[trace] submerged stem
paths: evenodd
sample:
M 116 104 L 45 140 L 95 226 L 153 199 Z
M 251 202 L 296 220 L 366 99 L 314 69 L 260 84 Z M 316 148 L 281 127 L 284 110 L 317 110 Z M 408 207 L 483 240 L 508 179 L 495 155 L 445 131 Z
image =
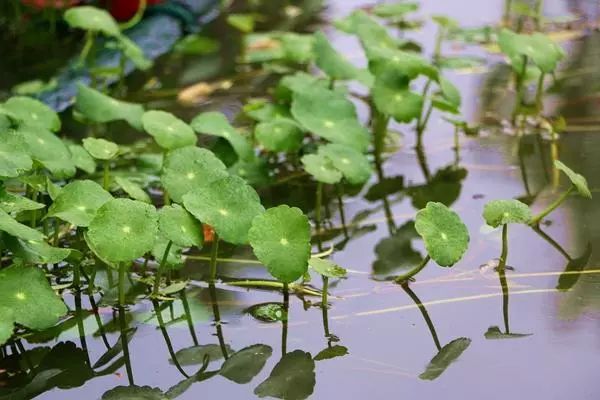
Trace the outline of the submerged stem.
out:
M 224 358 L 227 359 L 229 357 L 223 334 L 220 313 L 218 305 L 218 301 L 216 291 L 216 287 L 212 281 L 209 285 L 209 290 L 213 311 L 214 320 L 216 329 L 216 333 L 218 338 L 220 347 Z
M 533 226 L 538 226 L 541 220 L 562 204 L 570 195 L 575 190 L 575 186 L 572 185 L 571 187 L 545 209 L 536 216 L 532 218 L 528 225 Z
M 442 347 L 439 340 L 435 327 L 427 311 L 427 310 L 418 297 L 406 283 L 401 285 L 401 286 L 417 306 L 419 309 L 429 329 L 433 339 L 435 345 L 438 351 L 440 351 Z
M 155 300 L 152 301 L 154 308 L 155 312 L 159 325 L 162 334 L 168 350 L 170 356 L 174 364 L 178 370 L 185 378 L 189 378 L 189 376 L 182 367 L 178 360 L 174 350 L 163 319 L 162 315 L 162 311 L 160 310 L 158 302 Z
M 120 333 L 121 343 L 123 349 L 123 353 L 125 361 L 126 370 L 128 378 L 129 385 L 134 386 L 134 380 L 128 344 L 127 334 L 126 330 L 127 326 L 126 325 L 125 310 L 123 306 L 119 306 L 118 309 L 120 329 Z

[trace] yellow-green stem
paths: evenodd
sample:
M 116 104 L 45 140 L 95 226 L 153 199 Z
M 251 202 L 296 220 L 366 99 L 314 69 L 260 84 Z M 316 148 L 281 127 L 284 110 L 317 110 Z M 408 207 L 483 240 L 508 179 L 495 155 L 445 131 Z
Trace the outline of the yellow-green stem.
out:
M 169 241 L 166 247 L 161 260 L 158 268 L 155 275 L 152 296 L 153 294 L 153 297 L 159 296 L 158 295 L 160 284 L 161 279 L 168 256 L 170 250 L 172 246 L 172 241 Z
M 575 187 L 571 186 L 570 188 L 544 210 L 534 217 L 532 219 L 529 224 L 531 226 L 537 226 L 542 220 L 545 217 L 557 208 L 570 196 L 573 191 L 575 191 Z
M 209 282 L 214 283 L 216 279 L 217 267 L 217 259 L 218 251 L 219 237 L 215 231 L 211 248 L 211 257 L 209 267 Z

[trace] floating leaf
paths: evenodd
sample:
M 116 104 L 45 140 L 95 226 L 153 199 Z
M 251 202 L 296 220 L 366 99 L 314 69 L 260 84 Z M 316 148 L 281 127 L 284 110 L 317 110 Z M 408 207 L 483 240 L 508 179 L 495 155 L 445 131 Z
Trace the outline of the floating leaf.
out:
M 316 179 L 317 181 L 329 184 L 334 184 L 338 182 L 342 179 L 342 173 L 334 167 L 333 162 L 328 158 L 321 154 L 317 153 L 318 154 L 309 154 L 302 157 L 301 161 L 306 171 Z
M 77 28 L 89 31 L 94 31 L 101 32 L 109 36 L 117 36 L 120 34 L 120 30 L 116 22 L 113 18 L 107 11 L 91 6 L 80 6 L 70 8 L 65 12 L 64 17 L 65 21 L 73 28 Z
M 515 223 L 527 224 L 531 219 L 532 215 L 529 206 L 517 200 L 511 200 L 495 200 L 487 203 L 484 208 L 483 216 L 487 224 L 495 228 L 504 224 Z
M 61 126 L 60 120 L 56 112 L 43 103 L 33 98 L 21 96 L 16 96 L 8 99 L 3 105 L 4 108 L 12 113 L 25 124 L 32 127 L 56 132 L 60 130 Z
M 120 120 L 126 121 L 133 127 L 139 130 L 142 129 L 141 119 L 144 113 L 142 105 L 120 101 L 82 84 L 78 84 L 78 92 L 75 101 L 75 109 L 82 114 L 88 119 L 97 123 L 105 123 Z
M 180 365 L 185 366 L 203 364 L 205 356 L 208 356 L 210 362 L 222 359 L 223 355 L 221 347 L 216 344 L 209 344 L 207 345 L 200 345 L 182 349 L 176 352 L 175 356 Z M 227 353 L 232 352 L 231 346 L 227 345 L 226 346 Z
M 68 222 L 76 226 L 87 227 L 95 216 L 99 208 L 112 199 L 111 195 L 95 182 L 88 180 L 78 180 L 68 184 L 62 189 L 49 209 L 48 214 L 49 217 L 56 217 Z
M 284 316 L 286 312 L 284 307 L 282 303 L 270 302 L 272 303 L 264 303 L 253 305 L 244 311 L 249 314 L 256 319 L 262 322 L 267 322 L 269 323 L 282 321 Z
M 458 338 L 445 345 L 430 362 L 423 373 L 419 375 L 419 378 L 425 380 L 433 380 L 439 377 L 450 365 L 452 363 L 458 359 L 463 352 L 467 349 L 471 342 L 471 339 L 465 338 Z
M 112 199 L 99 208 L 94 219 L 90 222 L 87 234 L 87 240 L 91 245 L 93 251 L 102 259 L 113 263 L 128 262 L 142 256 L 153 247 L 158 228 L 156 211 L 154 207 L 145 203 L 127 199 Z
M 25 225 L 18 222 L 3 210 L 0 210 L 0 230 L 5 232 L 12 236 L 20 238 L 20 239 L 37 241 L 45 239 L 42 233 Z
M 383 68 L 376 76 L 374 85 L 372 91 L 373 100 L 378 110 L 382 113 L 392 117 L 399 122 L 408 122 L 419 117 L 423 106 L 423 99 L 421 95 L 411 92 L 409 86 L 409 81 L 407 76 L 397 69 L 393 68 Z
M 184 209 L 178 205 L 166 206 L 159 210 L 159 231 L 165 238 L 182 247 L 189 247 L 194 246 L 201 247 L 204 240 L 202 227 L 200 223 L 196 220 Z
M 255 130 L 255 136 L 259 143 L 267 150 L 275 152 L 291 152 L 296 151 L 301 147 L 304 136 L 304 134 L 300 128 L 293 121 L 286 119 L 275 119 L 268 122 L 262 122 L 256 125 Z
M 315 363 L 310 354 L 300 350 L 295 351 L 285 354 L 275 366 L 269 377 L 258 386 L 257 386 L 253 393 L 259 397 L 272 397 L 289 400 L 302 400 L 307 398 L 313 393 L 316 382 L 315 375 Z
M 114 158 L 118 155 L 119 151 L 119 146 L 115 143 L 104 139 L 92 138 L 85 138 L 82 142 L 85 149 L 93 158 L 103 160 L 110 160 Z
M 93 158 L 84 147 L 80 145 L 75 145 L 74 144 L 67 146 L 71 154 L 72 161 L 76 167 L 80 169 L 89 174 L 93 174 L 96 169 L 96 163 Z
M 415 228 L 424 241 L 428 253 L 433 260 L 441 266 L 449 267 L 453 265 L 461 259 L 468 246 L 469 240 L 469 234 L 467 228 L 456 213 L 443 204 L 434 202 L 429 202 L 424 209 L 422 209 L 416 214 Z
M 338 345 L 334 345 L 334 346 L 326 348 L 318 353 L 314 358 L 315 361 L 319 361 L 336 358 L 337 357 L 342 357 L 350 353 L 345 346 Z
M 347 273 L 346 269 L 342 268 L 337 264 L 329 260 L 315 257 L 311 257 L 308 261 L 309 266 L 321 275 L 330 278 L 341 278 L 345 277 Z
M 20 128 L 20 132 L 22 132 L 30 157 L 52 173 L 55 177 L 65 178 L 72 177 L 76 172 L 74 163 L 72 161 L 70 152 L 64 143 L 55 135 L 51 132 L 43 129 L 25 126 Z
M 152 388 L 148 386 L 119 386 L 110 390 L 103 394 L 102 400 L 168 400 L 170 399 L 157 388 Z
M 167 150 L 171 150 L 182 147 L 195 145 L 197 140 L 196 135 L 191 127 L 184 122 L 168 112 L 151 110 L 153 111 L 146 111 L 142 117 L 142 123 L 145 131 L 149 134 L 154 137 L 159 146 Z
M 150 204 L 152 202 L 150 197 L 143 188 L 139 185 L 126 178 L 120 176 L 116 176 L 115 181 L 119 187 L 133 199 Z
M 291 111 L 295 119 L 301 123 L 307 130 L 332 142 L 343 144 L 353 147 L 362 152 L 367 149 L 369 142 L 369 136 L 367 131 L 358 120 L 354 106 L 343 94 L 313 85 L 302 90 L 294 93 Z
M 492 326 L 485 332 L 484 337 L 489 340 L 510 339 L 516 339 L 531 336 L 532 334 L 511 333 L 507 333 L 501 332 L 500 328 L 496 326 Z
M 254 151 L 249 141 L 236 130 L 229 122 L 223 113 L 217 112 L 206 112 L 197 116 L 192 120 L 191 125 L 196 132 L 215 136 L 221 137 L 227 140 L 241 159 L 250 159 L 254 157 Z
M 24 138 L 22 133 L 14 131 L 9 131 L 4 133 L 0 134 L 0 177 L 14 178 L 19 176 L 25 172 L 31 170 L 33 165 L 33 161 L 28 153 Z
M 254 218 L 247 236 L 257 258 L 265 265 L 272 276 L 285 283 L 291 283 L 303 276 L 307 271 L 311 248 L 311 238 L 310 225 L 307 217 L 297 208 L 292 208 L 286 205 L 281 205 L 270 209 Z
M 577 173 L 576 173 L 559 160 L 554 160 L 554 167 L 565 173 L 580 195 L 591 200 L 592 196 L 588 186 L 587 181 L 585 177 Z
M 165 159 L 161 181 L 167 191 L 173 200 L 177 202 L 181 202 L 184 195 L 199 186 L 206 185 L 218 179 L 226 177 L 227 173 L 225 165 L 210 151 L 206 149 L 194 147 L 185 147 L 168 152 Z
M 32 210 L 36 210 L 41 209 L 45 207 L 45 205 L 31 200 L 26 197 L 13 194 L 8 192 L 4 187 L 0 187 L 0 209 L 8 213 L 18 213 L 23 211 Z
M 210 182 L 183 196 L 183 202 L 186 209 L 200 221 L 213 227 L 219 236 L 224 240 L 233 244 L 244 244 L 248 242 L 248 232 L 252 224 L 254 217 L 264 212 L 258 195 L 254 189 L 248 185 L 241 177 L 231 176 Z
M 226 378 L 238 384 L 245 384 L 251 381 L 257 375 L 258 375 L 272 354 L 272 349 L 269 345 L 256 344 L 247 347 L 231 355 L 223 364 L 219 373 Z
M 372 173 L 372 168 L 366 156 L 352 147 L 340 144 L 328 144 L 319 147 L 318 153 L 323 155 L 330 160 L 334 167 L 341 172 L 343 176 L 347 179 L 350 184 L 361 184 L 367 181 L 370 177 Z
M 67 308 L 59 296 L 55 294 L 47 280 L 43 271 L 37 267 L 29 267 L 14 265 L 0 270 L 0 304 L 0 308 L 8 308 L 12 310 L 15 322 L 31 329 L 38 330 L 49 328 L 58 322 L 58 318 L 66 314 Z

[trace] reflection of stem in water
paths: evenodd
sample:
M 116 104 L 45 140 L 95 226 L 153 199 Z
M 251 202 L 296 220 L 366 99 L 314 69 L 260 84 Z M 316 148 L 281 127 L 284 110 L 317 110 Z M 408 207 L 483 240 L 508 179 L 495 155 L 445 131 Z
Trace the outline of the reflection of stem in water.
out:
M 542 166 L 542 168 L 546 181 L 550 181 L 550 177 L 548 171 L 548 165 L 546 157 L 546 153 L 543 139 L 540 133 L 536 137 L 540 154 L 540 159 Z
M 376 170 L 379 180 L 381 180 L 384 178 L 383 173 L 383 161 L 382 156 L 384 145 L 385 138 L 389 121 L 389 117 L 387 117 L 380 113 L 376 110 L 374 110 L 373 128 L 374 136 L 374 151 Z
M 212 244 L 211 249 L 211 257 L 209 267 L 209 282 L 214 283 L 216 278 L 217 266 L 217 262 L 218 248 L 219 240 L 218 233 L 214 232 Z
M 158 296 L 160 285 L 161 277 L 168 258 L 169 252 L 172 246 L 173 242 L 169 240 L 166 247 L 159 265 L 154 278 L 154 282 L 152 294 L 154 297 Z
M 108 349 L 111 347 L 107 339 L 102 320 L 98 311 L 98 309 L 97 305 L 93 296 L 93 294 L 89 294 L 88 298 L 96 321 L 96 323 L 98 327 L 98 331 L 106 348 Z
M 527 197 L 531 197 L 531 191 L 528 179 L 527 171 L 526 168 L 523 155 L 521 151 L 518 151 L 519 167 L 523 183 L 527 196 Z
M 536 216 L 530 221 L 530 226 L 535 226 L 539 224 L 542 220 L 545 217 L 561 205 L 571 194 L 575 190 L 575 186 L 571 186 L 571 187 L 545 209 Z
M 389 201 L 387 197 L 388 196 L 383 196 L 383 203 L 385 216 L 388 227 L 388 231 L 390 235 L 393 235 L 396 230 L 395 221 L 394 223 L 394 218 Z
M 431 175 L 427 162 L 426 156 L 423 148 L 422 145 L 418 145 L 415 149 L 416 151 L 418 162 L 424 176 L 427 182 L 429 182 L 431 177 Z
M 539 228 L 539 226 L 536 226 L 532 228 L 535 232 L 559 252 L 564 257 L 569 261 L 573 260 L 572 259 L 570 255 L 566 252 L 562 246 L 546 233 Z
M 328 294 L 329 278 L 326 276 L 322 276 L 323 283 L 322 292 L 322 300 L 321 305 L 324 309 L 328 307 Z
M 317 182 L 316 196 L 315 213 L 315 219 L 316 233 L 318 241 L 317 242 L 319 251 L 322 251 L 322 242 L 320 234 L 321 232 L 321 210 L 322 206 L 323 188 L 323 182 Z
M 421 301 L 418 297 L 412 290 L 407 283 L 401 284 L 401 286 L 413 301 L 418 307 L 429 329 L 437 350 L 440 351 L 442 347 L 440 343 L 436 332 L 435 327 L 425 307 Z
M 180 293 L 180 298 L 182 303 L 186 318 L 191 337 L 195 346 L 198 346 L 199 343 L 196 335 L 188 301 L 186 291 L 182 290 Z
M 86 338 L 85 330 L 83 322 L 83 313 L 81 301 L 81 291 L 77 290 L 74 294 L 75 308 L 75 318 L 76 318 L 79 337 L 81 344 L 81 346 L 85 354 L 88 365 L 91 365 L 88 352 Z
M 455 125 L 454 134 L 454 145 L 455 161 L 455 165 L 458 166 L 460 162 L 460 150 L 459 131 L 459 127 Z
M 322 307 L 322 318 L 323 322 L 324 334 L 325 338 L 329 339 L 331 336 L 329 329 L 328 316 L 328 307 Z M 330 344 L 331 340 L 328 340 L 328 344 Z
M 154 309 L 160 329 L 167 347 L 169 354 L 174 364 L 180 373 L 187 378 L 190 376 L 184 371 L 177 358 L 174 350 L 169 336 L 162 317 L 162 312 L 160 309 L 158 301 L 154 300 L 152 301 Z
M 346 224 L 344 205 L 343 199 L 344 193 L 342 184 L 337 184 L 336 187 L 336 191 L 340 216 L 344 237 L 347 239 L 349 238 L 348 232 Z
M 505 329 L 505 333 L 509 335 L 508 305 L 509 307 L 509 291 L 505 273 L 506 273 L 506 267 L 508 251 L 508 224 L 504 224 L 502 228 L 502 249 L 499 263 L 498 267 L 498 271 L 503 298 L 503 314 Z
M 223 334 L 220 313 L 218 303 L 215 284 L 211 282 L 209 285 L 209 290 L 213 311 L 214 321 L 216 330 L 216 334 L 218 338 L 220 347 L 224 358 L 227 359 L 229 358 Z
M 288 326 L 289 304 L 289 291 L 288 284 L 284 282 L 283 297 L 283 301 L 284 313 L 282 317 L 282 357 L 287 353 L 287 344 Z
M 127 335 L 127 327 L 125 313 L 125 309 L 123 306 L 119 306 L 118 309 L 120 328 L 120 332 L 121 344 L 123 349 L 123 353 L 125 361 L 126 370 L 129 384 L 132 386 L 134 385 L 134 379 L 132 370 L 131 361 L 128 344 Z

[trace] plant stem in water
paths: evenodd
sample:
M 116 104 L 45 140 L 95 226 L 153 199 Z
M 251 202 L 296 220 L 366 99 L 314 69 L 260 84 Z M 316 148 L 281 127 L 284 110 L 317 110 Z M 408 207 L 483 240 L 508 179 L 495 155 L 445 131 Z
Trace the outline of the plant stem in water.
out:
M 222 353 L 224 358 L 228 360 L 228 353 L 223 334 L 220 313 L 218 305 L 218 301 L 216 291 L 216 287 L 212 281 L 209 285 L 209 292 L 210 294 L 216 331 Z
M 342 184 L 338 183 L 337 185 L 336 183 L 336 191 L 340 216 L 342 227 L 343 233 L 345 238 L 348 239 L 349 235 L 348 234 L 348 230 L 346 224 L 345 212 L 344 207 L 343 197 L 344 193 Z
M 374 137 L 374 153 L 376 169 L 379 180 L 383 179 L 383 161 L 382 156 L 387 129 L 389 122 L 389 118 L 380 113 L 373 107 L 374 117 L 373 125 Z
M 172 241 L 169 240 L 164 252 L 159 266 L 157 270 L 155 275 L 153 288 L 152 295 L 154 297 L 158 296 L 158 295 L 160 284 L 161 279 L 168 256 L 170 250 L 172 246 Z
M 328 306 L 328 289 L 329 279 L 328 277 L 323 275 L 322 277 L 323 283 L 322 292 L 322 296 L 321 307 L 327 308 Z
M 504 223 L 502 230 L 502 251 L 500 257 L 500 261 L 498 267 L 499 278 L 503 296 L 503 316 L 505 328 L 505 333 L 508 334 L 509 332 L 508 310 L 509 300 L 509 295 L 508 286 L 506 278 L 506 266 L 508 251 L 508 225 Z
M 418 307 L 429 329 L 433 339 L 435 345 L 438 351 L 440 351 L 442 347 L 439 340 L 435 327 L 425 307 L 421 301 L 418 297 L 412 290 L 407 283 L 401 284 L 401 286 L 413 301 Z
M 289 303 L 289 293 L 288 284 L 284 282 L 283 294 L 283 298 L 284 314 L 282 318 L 282 357 L 287 353 L 287 345 L 288 325 Z
M 315 222 L 318 247 L 319 251 L 323 250 L 322 246 L 322 242 L 320 234 L 321 234 L 321 210 L 322 206 L 323 188 L 323 182 L 317 182 L 316 196 L 315 215 Z
M 132 386 L 134 385 L 134 380 L 128 344 L 127 333 L 127 329 L 125 313 L 125 309 L 123 306 L 119 306 L 118 309 L 120 328 L 120 332 L 121 344 L 123 349 L 123 353 L 125 361 L 126 370 L 128 378 L 129 385 Z
M 570 188 L 544 210 L 537 215 L 538 216 L 533 217 L 529 224 L 531 226 L 537 226 L 542 220 L 545 217 L 561 205 L 571 194 L 575 189 L 574 185 L 570 187 Z
M 428 254 L 421 262 L 417 268 L 408 274 L 402 275 L 403 276 L 398 276 L 395 280 L 395 282 L 403 284 L 405 283 L 411 278 L 417 274 L 422 270 L 423 270 L 428 263 L 431 259 L 431 258 Z
M 217 259 L 218 251 L 219 237 L 215 231 L 211 248 L 211 257 L 209 267 L 209 282 L 214 283 L 216 279 L 217 267 Z
M 159 307 L 158 301 L 154 300 L 152 301 L 154 308 L 155 312 L 159 325 L 162 334 L 168 350 L 171 359 L 178 370 L 185 378 L 189 378 L 189 375 L 183 369 L 178 360 L 174 350 L 167 330 L 165 326 L 161 311 Z
M 126 264 L 124 263 L 120 263 L 119 266 L 119 274 L 118 289 L 119 305 L 120 307 L 124 307 L 125 303 L 125 290 L 126 268 Z
M 194 325 L 187 297 L 186 291 L 182 290 L 180 293 L 180 297 L 185 314 L 188 326 L 194 345 L 198 346 L 199 342 L 195 332 Z

